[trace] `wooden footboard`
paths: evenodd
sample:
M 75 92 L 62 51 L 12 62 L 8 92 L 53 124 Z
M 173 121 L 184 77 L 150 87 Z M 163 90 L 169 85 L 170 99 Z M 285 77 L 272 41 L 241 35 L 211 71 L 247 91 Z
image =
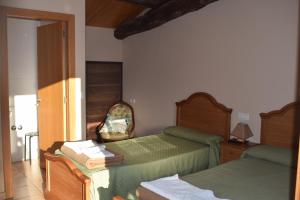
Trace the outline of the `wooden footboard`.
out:
M 46 180 L 45 199 L 48 200 L 90 200 L 89 192 L 90 190 L 90 179 L 81 172 L 71 161 L 67 159 L 62 156 L 56 156 L 47 152 L 45 155 L 46 161 Z

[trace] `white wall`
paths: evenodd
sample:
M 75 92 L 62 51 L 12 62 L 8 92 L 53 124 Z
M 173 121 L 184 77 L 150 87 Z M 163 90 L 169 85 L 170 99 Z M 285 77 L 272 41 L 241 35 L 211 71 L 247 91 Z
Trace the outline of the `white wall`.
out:
M 118 62 L 122 61 L 122 41 L 120 40 L 115 39 L 113 35 L 114 31 L 113 29 L 96 27 L 86 26 L 86 60 L 89 61 L 113 61 Z
M 68 13 L 69 14 L 74 14 L 76 22 L 75 23 L 76 28 L 75 31 L 76 36 L 75 40 L 76 50 L 76 65 L 77 91 L 77 112 L 78 116 L 77 121 L 77 139 L 85 138 L 85 85 L 84 87 L 85 79 L 85 1 L 81 0 L 21 0 L 0 0 L 0 5 L 23 8 L 56 12 Z M 2 152 L 0 149 L 0 159 L 2 162 Z M 0 176 L 0 183 L 2 180 L 4 176 Z
M 297 58 L 298 30 L 298 0 L 222 0 L 214 3 L 197 12 L 189 14 L 150 31 L 130 37 L 124 41 L 124 96 L 127 101 L 131 98 L 135 98 L 136 131 L 140 134 L 148 134 L 165 126 L 175 124 L 175 102 L 184 99 L 194 92 L 201 91 L 209 92 L 220 102 L 234 109 L 232 117 L 232 127 L 238 122 L 237 111 L 245 112 L 250 114 L 249 124 L 255 135 L 251 140 L 260 141 L 260 122 L 259 113 L 281 108 L 284 105 L 295 100 L 296 90 Z

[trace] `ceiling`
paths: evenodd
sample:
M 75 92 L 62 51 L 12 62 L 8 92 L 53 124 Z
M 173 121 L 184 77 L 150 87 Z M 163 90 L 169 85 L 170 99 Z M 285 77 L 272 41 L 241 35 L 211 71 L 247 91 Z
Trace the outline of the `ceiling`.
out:
M 197 11 L 218 0 L 86 0 L 86 25 L 91 26 L 110 28 L 114 28 L 114 37 L 121 40 L 129 36 L 150 30 L 184 15 L 188 13 Z
M 86 0 L 86 25 L 91 26 L 110 28 L 116 28 L 123 22 L 129 19 L 133 19 L 141 13 L 142 13 L 145 8 L 145 7 L 135 4 L 126 2 L 126 0 Z

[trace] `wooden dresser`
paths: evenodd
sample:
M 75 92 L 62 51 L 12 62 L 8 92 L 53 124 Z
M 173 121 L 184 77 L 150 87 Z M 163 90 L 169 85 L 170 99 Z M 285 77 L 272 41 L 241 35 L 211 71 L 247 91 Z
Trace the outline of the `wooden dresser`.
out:
M 250 142 L 249 142 L 245 144 L 234 143 L 228 142 L 222 142 L 221 145 L 221 159 L 220 157 L 221 163 L 224 163 L 233 160 L 239 159 L 243 152 L 249 148 L 254 146 L 258 144 Z

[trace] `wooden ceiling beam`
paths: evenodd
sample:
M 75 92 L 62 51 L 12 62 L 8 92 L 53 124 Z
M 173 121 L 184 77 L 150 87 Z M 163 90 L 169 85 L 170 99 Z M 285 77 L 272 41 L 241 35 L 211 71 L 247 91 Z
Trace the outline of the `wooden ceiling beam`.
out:
M 124 1 L 128 1 L 126 2 L 137 4 L 142 5 L 146 7 L 153 8 L 158 6 L 168 1 L 171 1 L 169 0 L 122 0 Z
M 200 9 L 218 0 L 170 0 L 165 3 L 157 7 L 150 10 L 143 15 L 131 20 L 126 21 L 123 23 L 115 30 L 114 35 L 117 39 L 123 39 L 131 35 L 143 32 L 152 29 L 181 16 L 186 14 Z

